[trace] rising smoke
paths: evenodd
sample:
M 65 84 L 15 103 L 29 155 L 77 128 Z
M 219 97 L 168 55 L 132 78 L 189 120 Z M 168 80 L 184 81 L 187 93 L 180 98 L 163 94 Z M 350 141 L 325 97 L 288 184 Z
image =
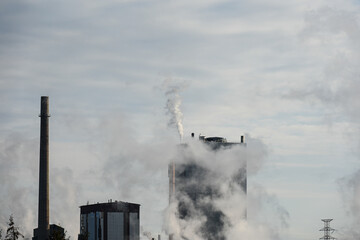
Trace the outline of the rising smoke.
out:
M 176 195 L 167 208 L 164 217 L 164 229 L 166 233 L 171 234 L 174 240 L 184 240 L 188 239 L 209 240 L 241 239 L 251 236 L 261 239 L 279 239 L 279 229 L 287 227 L 288 213 L 278 203 L 276 198 L 266 193 L 265 189 L 258 186 L 252 186 L 246 195 L 246 162 L 250 163 L 248 167 L 250 175 L 255 174 L 260 168 L 261 163 L 266 155 L 266 147 L 257 140 L 248 136 L 248 148 L 238 145 L 231 148 L 221 148 L 216 150 L 200 141 L 190 141 L 178 147 L 172 158 L 176 166 Z M 273 211 L 274 215 L 271 222 L 263 222 L 264 216 L 260 209 L 264 206 L 264 202 L 269 204 Z
M 11 213 L 14 217 L 15 222 L 27 239 L 31 238 L 33 233 L 33 229 L 37 227 L 38 193 L 38 176 L 39 154 L 39 138 L 31 139 L 19 134 L 11 134 L 3 139 L 0 143 L 0 183 L 0 229 L 6 229 L 6 224 Z M 77 196 L 78 190 L 75 183 L 70 169 L 52 168 L 50 170 L 50 217 L 51 223 L 60 224 L 70 233 L 76 233 L 77 229 L 72 226 L 68 225 L 69 219 L 77 219 L 78 214 L 74 209 L 77 205 Z
M 163 82 L 162 88 L 164 89 L 164 93 L 167 99 L 165 109 L 166 107 L 166 112 L 170 117 L 168 122 L 168 126 L 177 128 L 179 134 L 180 140 L 182 140 L 184 135 L 183 125 L 182 123 L 183 115 L 180 108 L 181 104 L 180 92 L 186 87 L 186 83 L 178 83 L 171 79 L 168 79 Z
M 200 141 L 189 141 L 178 146 L 172 153 L 171 159 L 175 165 L 176 182 L 175 195 L 171 197 L 169 206 L 165 209 L 163 228 L 166 234 L 171 235 L 173 240 L 214 240 L 237 239 L 254 234 L 259 228 L 263 229 L 263 234 L 256 237 L 262 239 L 279 239 L 277 227 L 272 228 L 273 224 L 256 222 L 252 225 L 247 220 L 247 210 L 253 204 L 247 204 L 247 167 L 250 175 L 255 174 L 261 167 L 267 152 L 266 147 L 261 141 L 247 137 L 251 145 L 248 149 L 236 144 L 232 148 L 226 147 L 215 148 Z M 170 116 L 169 127 L 177 127 L 181 140 L 183 137 L 182 114 L 180 110 L 181 99 L 179 93 L 184 88 L 184 84 L 175 84 L 169 80 L 164 82 L 165 94 L 167 98 L 166 109 Z M 261 206 L 269 197 L 264 189 L 255 188 L 249 196 L 255 199 L 262 199 L 257 201 L 257 207 Z M 275 210 L 283 227 L 287 227 L 288 213 L 274 200 L 270 204 L 276 206 Z
M 244 168 L 246 160 L 248 176 L 252 176 L 260 170 L 267 155 L 267 148 L 261 141 L 247 136 L 247 148 L 238 147 L 214 151 L 198 140 L 183 138 L 183 145 L 163 135 L 144 142 L 139 141 L 130 122 L 125 116 L 116 115 L 101 122 L 97 128 L 91 130 L 101 132 L 103 136 L 97 136 L 104 148 L 98 153 L 100 161 L 106 159 L 102 169 L 105 191 L 115 199 L 139 203 L 141 204 L 142 225 L 143 239 L 155 238 L 159 232 L 165 240 L 168 234 L 172 234 L 175 240 L 189 239 L 194 240 L 221 239 L 279 239 L 279 229 L 287 225 L 288 216 L 286 211 L 280 207 L 275 198 L 267 194 L 265 190 L 259 187 L 255 188 L 250 187 L 247 197 L 244 193 Z M 169 202 L 169 192 L 168 163 L 175 160 L 181 175 L 191 172 L 190 181 L 185 181 L 185 175 L 176 197 L 177 201 Z M 165 82 L 165 90 L 168 102 L 176 101 L 181 102 L 179 92 L 186 87 L 182 84 L 178 85 L 172 82 Z M 264 217 L 261 209 L 267 206 L 272 209 L 268 221 L 264 221 Z M 170 111 L 169 115 L 172 123 L 176 122 L 174 112 Z M 162 232 L 154 230 L 162 223 L 163 227 Z M 246 199 L 252 199 L 247 204 Z M 246 221 L 246 211 L 249 215 Z M 194 190 L 199 194 L 193 195 Z M 170 125 L 177 128 L 178 125 Z
M 202 143 L 193 145 L 191 144 L 181 146 L 175 160 L 176 168 L 176 188 L 175 203 L 176 207 L 171 206 L 173 217 L 177 218 L 178 226 L 172 227 L 178 230 L 174 235 L 174 239 L 206 239 L 213 240 L 217 239 L 221 240 L 226 239 L 226 235 L 228 230 L 232 225 L 230 217 L 223 212 L 223 206 L 229 203 L 223 200 L 231 201 L 234 196 L 238 197 L 239 203 L 237 210 L 244 221 L 245 217 L 246 200 L 245 193 L 246 177 L 246 165 L 245 158 L 240 158 L 233 162 L 228 162 L 229 156 L 224 156 L 225 151 L 233 151 L 230 149 L 219 149 L 216 153 L 212 150 L 205 147 Z M 231 171 L 225 170 L 221 164 L 222 160 L 233 167 Z M 239 148 L 235 155 L 244 157 Z M 215 169 L 212 164 L 218 165 Z M 174 232 L 171 228 L 167 231 Z
M 11 134 L 3 139 L 0 143 L 0 207 L 0 228 L 5 229 L 10 214 L 13 214 L 15 222 L 18 226 L 21 226 L 20 231 L 22 231 L 25 236 L 30 236 L 33 226 L 32 222 L 36 222 L 36 218 L 34 218 L 36 210 L 32 206 L 37 206 L 37 203 L 32 194 L 36 194 L 36 186 L 31 183 L 34 183 L 37 175 L 34 167 L 36 162 L 36 155 L 39 152 L 34 150 L 36 145 L 35 139 L 28 139 L 19 134 Z M 21 179 L 29 179 L 25 182 Z
M 71 168 L 50 168 L 50 195 L 51 223 L 63 225 L 72 238 L 76 238 L 78 232 L 79 216 L 78 205 L 86 203 L 86 200 L 105 201 L 109 198 L 141 204 L 141 221 L 146 233 L 151 229 L 155 237 L 159 232 L 152 230 L 160 225 L 164 214 L 163 228 L 163 236 L 167 233 L 173 233 L 180 239 L 253 239 L 278 239 L 278 227 L 273 225 L 274 219 L 278 218 L 277 212 L 268 222 L 258 221 L 264 217 L 256 212 L 266 204 L 268 197 L 263 190 L 251 189 L 245 197 L 241 170 L 247 160 L 248 176 L 256 174 L 261 167 L 267 153 L 266 147 L 261 141 L 247 137 L 248 146 L 245 151 L 241 148 L 211 150 L 199 141 L 190 141 L 187 149 L 180 156 L 178 144 L 171 139 L 155 137 L 149 141 L 140 142 L 126 116 L 113 114 L 111 118 L 99 116 L 99 122 L 86 127 L 83 121 L 74 121 L 70 124 L 82 123 L 80 127 L 70 128 L 81 132 L 89 141 L 89 151 L 97 157 L 94 161 L 97 165 L 87 159 L 87 164 L 80 165 L 81 171 L 76 167 L 76 160 Z M 27 237 L 32 237 L 32 229 L 36 226 L 38 183 L 39 138 L 31 139 L 18 135 L 12 135 L 1 142 L 0 161 L 1 196 L 0 200 L 1 206 L 10 206 L 1 209 L 0 215 L 3 223 L 5 223 L 12 212 Z M 187 208 L 180 208 L 176 203 L 168 206 L 168 183 L 167 172 L 168 162 L 173 159 L 185 168 L 194 168 L 196 175 L 191 182 L 183 184 L 180 198 Z M 78 180 L 85 176 L 83 183 L 86 198 L 79 196 Z M 193 188 L 200 189 L 200 196 L 196 199 L 189 193 Z M 245 221 L 244 216 L 247 207 L 249 220 Z M 58 151 L 51 151 L 55 155 L 62 154 Z M 246 207 L 246 198 L 251 200 Z M 214 226 L 214 222 L 222 224 Z M 51 158 L 51 165 L 55 165 Z M 20 179 L 27 179 L 26 183 Z M 278 211 L 277 206 L 273 212 Z

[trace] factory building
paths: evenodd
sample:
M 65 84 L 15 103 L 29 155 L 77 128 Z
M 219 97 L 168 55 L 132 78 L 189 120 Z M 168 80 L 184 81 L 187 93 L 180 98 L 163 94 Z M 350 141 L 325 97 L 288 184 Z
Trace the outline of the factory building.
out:
M 168 174 L 169 180 L 169 202 L 171 202 L 173 198 L 176 198 L 176 189 L 178 191 L 182 190 L 182 186 L 187 185 L 186 182 L 188 182 L 194 178 L 201 176 L 201 171 L 200 167 L 193 164 L 183 164 L 177 165 L 173 162 L 169 164 Z M 240 142 L 228 142 L 226 138 L 220 137 L 207 137 L 200 135 L 198 139 L 215 151 L 221 148 L 226 149 L 233 147 L 246 147 L 246 143 L 244 141 L 244 136 L 240 136 Z M 247 190 L 246 161 L 243 168 L 239 169 L 239 173 L 237 176 L 237 181 L 241 186 L 242 189 L 246 194 Z M 195 189 L 191 195 L 201 194 L 203 192 L 199 189 Z M 179 153 L 181 154 L 181 150 L 187 147 L 187 144 L 181 144 Z M 194 132 L 190 135 L 194 138 Z M 196 198 L 196 196 L 193 197 Z
M 81 213 L 80 216 L 80 229 L 79 240 L 85 239 L 88 240 L 140 240 L 140 204 L 117 201 L 114 202 L 110 200 L 106 203 L 100 203 L 80 206 Z
M 178 218 L 185 220 L 195 217 L 192 209 L 196 209 L 196 212 L 207 219 L 200 229 L 204 239 L 213 240 L 225 239 L 223 232 L 227 224 L 225 214 L 215 205 L 206 200 L 209 199 L 214 200 L 220 198 L 220 190 L 217 185 L 212 184 L 211 178 L 216 177 L 211 171 L 197 164 L 195 160 L 189 160 L 184 163 L 177 163 L 173 162 L 169 164 L 168 174 L 169 180 L 169 204 L 177 203 Z M 242 135 L 239 142 L 228 142 L 224 137 L 207 137 L 200 135 L 198 139 L 212 151 L 225 150 L 236 147 L 247 147 Z M 241 190 L 246 194 L 247 190 L 246 161 L 244 161 L 243 165 L 233 177 L 232 182 L 238 185 Z M 180 158 L 188 155 L 187 150 L 189 144 L 181 144 L 178 149 L 178 154 Z M 171 232 L 168 239 L 173 239 Z M 244 218 L 246 218 L 246 209 L 244 213 Z M 195 138 L 193 132 L 191 137 Z

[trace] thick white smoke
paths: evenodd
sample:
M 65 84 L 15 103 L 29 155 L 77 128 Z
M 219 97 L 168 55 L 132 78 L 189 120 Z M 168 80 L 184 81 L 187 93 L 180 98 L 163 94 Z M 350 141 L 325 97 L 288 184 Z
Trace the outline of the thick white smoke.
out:
M 103 182 L 98 184 L 106 191 L 106 197 L 123 201 L 135 202 L 141 204 L 142 239 L 147 239 L 151 236 L 156 238 L 157 234 L 161 234 L 163 239 L 167 239 L 167 234 L 171 232 L 189 239 L 207 239 L 201 234 L 208 230 L 204 225 L 206 221 L 205 209 L 211 209 L 222 217 L 224 224 L 220 235 L 230 240 L 256 236 L 258 231 L 260 239 L 279 239 L 279 231 L 285 226 L 288 216 L 272 196 L 268 195 L 264 189 L 250 185 L 246 197 L 237 182 L 238 171 L 244 166 L 246 158 L 248 167 L 248 177 L 256 174 L 261 168 L 267 153 L 266 146 L 259 140 L 247 137 L 247 149 L 239 148 L 214 151 L 209 149 L 201 142 L 197 140 L 184 138 L 184 144 L 188 144 L 188 149 L 183 155 L 179 155 L 179 143 L 170 138 L 155 136 L 151 139 L 146 141 L 140 141 L 132 129 L 134 126 L 122 115 L 113 115 L 110 119 L 106 118 L 96 127 L 89 132 L 97 132 L 102 133 L 93 139 L 92 147 L 96 145 L 99 162 L 104 162 L 101 169 Z M 199 187 L 204 187 L 216 191 L 217 195 L 212 198 L 205 197 L 195 204 L 184 196 L 185 201 L 189 201 L 192 217 L 185 220 L 178 217 L 178 209 L 176 203 L 169 205 L 169 192 L 168 163 L 174 159 L 178 164 L 196 162 L 204 171 L 202 180 L 198 182 Z M 246 207 L 248 211 L 248 221 L 244 221 L 244 212 Z M 251 199 L 247 207 L 245 198 Z M 264 213 L 268 216 L 268 221 L 264 221 Z M 163 229 L 158 228 L 163 224 Z M 263 211 L 266 207 L 269 211 Z
M 274 215 L 269 222 L 260 221 L 263 217 L 259 210 L 269 199 L 264 191 L 257 188 L 249 189 L 247 197 L 251 202 L 246 206 L 243 192 L 237 183 L 237 172 L 244 164 L 244 160 L 247 160 L 249 175 L 254 174 L 260 169 L 266 156 L 266 146 L 260 141 L 247 137 L 248 143 L 246 150 L 239 148 L 214 151 L 210 150 L 197 140 L 192 143 L 183 158 L 176 159 L 180 164 L 195 161 L 206 172 L 203 176 L 207 186 L 217 191 L 218 197 L 201 199 L 199 203 L 191 209 L 194 217 L 185 221 L 176 216 L 177 207 L 171 205 L 168 209 L 168 180 L 167 171 L 169 161 L 178 156 L 178 142 L 168 138 L 155 136 L 147 141 L 141 141 L 132 128 L 136 127 L 122 115 L 113 114 L 109 119 L 107 113 L 88 125 L 85 121 L 71 121 L 69 130 L 74 137 L 81 135 L 88 143 L 90 156 L 84 158 L 87 164 L 79 161 L 73 149 L 65 148 L 69 159 L 65 159 L 60 151 L 53 148 L 49 150 L 55 157 L 50 159 L 50 195 L 51 223 L 63 225 L 73 239 L 77 238 L 79 222 L 79 205 L 86 204 L 87 199 L 93 202 L 103 202 L 111 198 L 116 200 L 132 202 L 141 204 L 141 223 L 145 233 L 150 231 L 153 238 L 162 231 L 161 226 L 165 209 L 168 216 L 164 222 L 164 230 L 168 231 L 170 228 L 181 236 L 193 236 L 189 239 L 204 239 L 204 235 L 198 233 L 199 227 L 205 235 L 208 228 L 201 228 L 205 222 L 204 213 L 207 207 L 212 208 L 223 218 L 224 224 L 221 233 L 227 240 L 252 237 L 259 233 L 259 239 L 277 239 L 280 226 L 274 219 L 279 219 L 278 207 L 274 207 Z M 0 202 L 2 207 L 0 213 L 2 224 L 6 223 L 8 216 L 12 213 L 27 237 L 31 238 L 33 229 L 37 224 L 38 167 L 39 155 L 39 138 L 31 139 L 18 135 L 12 135 L 3 139 L 0 146 L 0 179 L 2 183 L 0 187 Z M 71 163 L 70 167 L 57 167 L 54 158 Z M 246 207 L 248 208 L 248 221 L 244 221 L 243 215 Z M 79 186 L 80 180 L 83 195 L 78 196 L 81 192 Z M 201 211 L 194 207 L 203 207 Z M 148 238 L 149 234 L 145 234 L 144 239 Z M 50 144 L 56 145 L 51 139 Z M 163 231 L 162 239 L 166 238 Z M 21 179 L 27 179 L 26 183 Z
M 277 202 L 275 198 L 267 194 L 265 190 L 258 186 L 251 186 L 246 194 L 243 187 L 245 170 L 248 161 L 248 172 L 250 176 L 254 174 L 259 170 L 266 155 L 266 147 L 258 140 L 248 137 L 248 148 L 241 146 L 235 146 L 231 148 L 221 148 L 215 151 L 201 141 L 191 141 L 180 147 L 173 157 L 179 176 L 176 182 L 176 199 L 167 208 L 164 215 L 164 231 L 172 235 L 174 240 L 196 239 L 201 240 L 224 239 L 248 239 L 252 237 L 259 239 L 279 239 L 279 229 L 287 227 L 288 213 Z M 270 221 L 265 221 L 264 213 L 261 209 L 265 205 L 269 205 L 273 214 Z M 181 178 L 183 173 L 185 177 L 184 182 Z
M 164 93 L 167 99 L 165 107 L 170 118 L 168 122 L 168 126 L 177 128 L 179 134 L 180 140 L 182 140 L 184 135 L 184 131 L 182 122 L 183 116 L 183 115 L 180 108 L 181 106 L 181 101 L 180 92 L 186 87 L 186 83 L 178 83 L 172 80 L 172 79 L 168 79 L 164 81 L 162 86 L 165 92 L 166 93 Z

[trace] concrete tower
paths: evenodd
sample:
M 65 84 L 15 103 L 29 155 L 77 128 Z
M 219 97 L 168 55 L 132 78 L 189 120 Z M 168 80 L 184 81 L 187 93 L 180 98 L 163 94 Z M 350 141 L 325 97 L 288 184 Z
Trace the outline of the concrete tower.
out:
M 47 96 L 41 96 L 41 114 L 38 116 L 41 118 L 40 139 L 40 150 L 39 173 L 39 187 L 38 222 L 38 240 L 45 240 L 49 238 L 49 176 L 49 116 L 49 100 Z
M 40 147 L 39 170 L 39 191 L 38 214 L 38 228 L 34 229 L 33 237 L 32 240 L 48 240 L 50 236 L 61 236 L 65 237 L 65 233 L 63 228 L 54 224 L 49 224 L 49 116 L 49 98 L 46 96 L 41 96 L 41 112 L 39 116 L 41 118 L 40 131 Z

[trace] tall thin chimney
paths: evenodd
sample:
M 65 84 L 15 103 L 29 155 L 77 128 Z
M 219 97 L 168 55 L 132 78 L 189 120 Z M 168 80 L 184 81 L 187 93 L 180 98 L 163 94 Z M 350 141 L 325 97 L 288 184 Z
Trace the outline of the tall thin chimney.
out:
M 45 240 L 49 239 L 49 116 L 49 109 L 48 96 L 41 96 L 41 114 L 38 116 L 41 118 L 40 139 L 40 143 L 39 178 L 39 194 L 38 217 L 38 240 Z

